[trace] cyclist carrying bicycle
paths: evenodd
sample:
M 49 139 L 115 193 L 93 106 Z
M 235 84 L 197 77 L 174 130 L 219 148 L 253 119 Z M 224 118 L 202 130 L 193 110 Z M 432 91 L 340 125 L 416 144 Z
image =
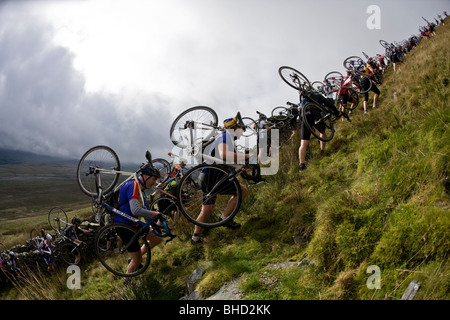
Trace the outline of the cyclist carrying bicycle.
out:
M 359 67 L 359 71 L 363 72 L 369 75 L 368 77 L 364 77 L 361 82 L 361 86 L 364 88 L 368 88 L 369 84 L 369 82 L 372 82 L 371 88 L 372 89 L 368 90 L 374 92 L 373 103 L 373 108 L 377 108 L 377 101 L 380 94 L 380 91 L 374 82 L 375 81 L 372 81 L 370 77 L 374 76 L 373 62 L 370 58 L 368 61 L 364 63 Z M 363 104 L 364 110 L 364 114 L 367 114 L 367 108 L 369 97 L 369 93 L 368 91 L 364 93 L 364 99 Z
M 182 158 L 180 161 L 180 163 L 174 167 L 171 173 L 171 177 L 172 176 L 182 175 L 183 173 L 183 169 L 185 169 L 186 165 L 186 160 Z
M 270 156 L 271 152 L 270 147 L 271 143 L 269 131 L 271 129 L 267 123 L 267 118 L 265 114 L 260 113 L 257 123 L 259 133 L 257 137 L 257 143 L 259 151 L 258 154 L 258 163 L 261 163 L 261 156 L 266 153 Z M 266 148 L 261 147 L 260 142 L 261 141 L 266 141 Z
M 82 241 L 78 239 L 78 235 L 80 232 L 83 233 L 90 233 L 90 231 L 89 230 L 85 230 L 80 228 L 81 222 L 82 221 L 78 218 L 74 216 L 72 219 L 71 223 L 72 225 L 67 228 L 65 232 L 66 236 L 78 244 L 83 244 L 83 242 Z
M 235 117 L 224 120 L 224 126 L 227 130 L 216 138 L 209 151 L 209 156 L 217 157 L 229 163 L 237 163 L 236 160 L 248 160 L 251 156 L 248 154 L 240 153 L 236 151 L 234 141 L 240 137 L 246 129 L 239 111 Z M 207 171 L 213 169 L 206 169 L 199 174 L 198 182 L 202 190 L 203 194 L 207 194 L 212 188 L 217 181 L 208 178 L 208 176 L 215 175 Z M 224 219 L 229 216 L 236 204 L 237 198 L 234 190 L 234 184 L 231 188 L 226 186 L 221 187 L 221 194 L 230 194 L 231 197 L 225 210 L 220 218 Z M 204 197 L 201 211 L 197 219 L 198 221 L 205 222 L 211 214 L 215 204 L 215 198 L 211 199 L 205 199 Z M 194 231 L 191 241 L 192 244 L 199 244 L 203 242 L 201 236 L 202 228 L 196 225 Z M 225 226 L 233 230 L 239 229 L 242 226 L 231 219 Z M 247 188 L 242 184 L 240 184 L 242 192 L 242 200 L 247 196 L 248 192 Z
M 140 194 L 140 190 L 150 189 L 157 181 L 160 178 L 160 174 L 158 170 L 147 166 L 142 170 L 140 175 L 137 180 L 131 180 L 126 183 L 120 188 L 119 197 L 119 210 L 128 215 L 135 217 L 140 217 L 146 220 L 156 217 L 162 213 L 156 211 L 152 211 L 147 208 L 147 204 L 141 202 Z M 136 242 L 127 249 L 131 259 L 128 266 L 127 272 L 130 273 L 137 269 L 142 261 L 142 254 L 145 253 L 145 248 L 140 248 L 137 239 Z M 152 249 L 154 247 L 162 242 L 162 238 L 157 236 L 149 230 L 146 239 Z M 125 230 L 121 229 L 122 233 L 118 235 L 124 243 L 128 242 L 134 234 Z M 114 215 L 114 222 L 133 225 L 131 221 L 118 215 Z
M 351 74 L 351 71 L 347 70 L 347 79 L 344 81 L 339 89 L 338 93 L 339 103 L 341 107 L 341 111 L 344 111 L 347 104 L 349 102 L 352 104 L 350 108 L 352 110 L 354 106 L 358 101 L 352 97 L 351 92 L 351 82 L 352 82 L 357 85 L 358 85 L 358 83 Z M 348 112 L 351 113 L 351 110 Z
M 56 271 L 56 268 L 55 261 L 52 255 L 52 249 L 56 248 L 55 247 L 53 243 L 53 238 L 49 233 L 45 234 L 44 230 L 41 230 L 41 234 L 43 235 L 44 239 L 38 246 L 38 250 L 41 255 L 42 255 L 45 262 L 47 266 L 48 271 L 52 273 Z

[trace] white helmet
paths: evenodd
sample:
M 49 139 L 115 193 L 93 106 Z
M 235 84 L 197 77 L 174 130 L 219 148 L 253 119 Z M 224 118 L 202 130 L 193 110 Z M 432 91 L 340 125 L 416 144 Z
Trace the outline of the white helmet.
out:
M 53 241 L 53 238 L 50 234 L 46 234 L 46 239 L 50 241 Z

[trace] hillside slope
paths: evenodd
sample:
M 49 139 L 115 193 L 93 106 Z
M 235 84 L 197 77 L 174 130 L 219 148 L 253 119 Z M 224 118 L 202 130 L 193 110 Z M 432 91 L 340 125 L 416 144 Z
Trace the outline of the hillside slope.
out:
M 152 251 L 152 264 L 149 270 L 129 287 L 123 287 L 123 279 L 115 278 L 97 263 L 83 266 L 82 290 L 67 291 L 65 274 L 41 281 L 38 286 L 47 292 L 42 297 L 64 299 L 178 299 L 187 293 L 185 281 L 198 266 L 205 267 L 205 273 L 197 286 L 197 291 L 204 297 L 214 294 L 223 284 L 242 276 L 241 288 L 245 299 L 400 299 L 409 283 L 416 279 L 422 286 L 415 299 L 450 299 L 450 269 L 448 258 L 450 245 L 449 156 L 450 130 L 449 90 L 450 64 L 450 22 L 443 26 L 438 26 L 436 37 L 424 40 L 409 55 L 395 75 L 391 68 L 386 72 L 377 109 L 364 116 L 360 106 L 352 115 L 352 123 L 338 123 L 335 137 L 327 146 L 326 153 L 321 155 L 317 141 L 312 139 L 308 155 L 308 169 L 299 173 L 297 169 L 300 136 L 281 148 L 281 166 L 277 175 L 267 177 L 267 183 L 250 188 L 250 193 L 236 219 L 243 226 L 238 232 L 219 227 L 210 231 L 203 246 L 192 246 L 189 241 L 190 232 L 178 231 L 179 239 Z M 281 269 L 267 268 L 269 264 L 303 260 L 301 267 Z M 371 289 L 373 271 L 368 266 L 376 266 L 379 272 L 379 289 Z M 26 297 L 26 289 L 20 292 Z
M 309 165 L 306 171 L 297 173 L 299 136 L 281 150 L 281 167 L 278 175 L 268 178 L 268 183 L 252 191 L 239 216 L 244 228 L 236 234 L 221 230 L 211 232 L 201 258 L 212 263 L 197 289 L 206 296 L 218 289 L 225 281 L 244 273 L 247 279 L 242 286 L 247 299 L 399 299 L 411 281 L 416 278 L 422 286 L 417 299 L 449 299 L 449 276 L 448 251 L 450 247 L 449 183 L 448 178 L 450 132 L 448 128 L 450 114 L 448 79 L 450 75 L 450 25 L 438 27 L 436 37 L 422 41 L 419 47 L 408 54 L 406 61 L 395 75 L 391 67 L 386 73 L 378 108 L 364 115 L 360 106 L 352 115 L 352 123 L 338 123 L 336 136 L 329 144 L 325 155 L 320 154 L 317 140 L 312 141 L 309 152 Z M 266 264 L 291 260 L 299 261 L 306 257 L 312 263 L 307 267 L 282 270 L 268 270 Z M 368 273 L 367 268 L 372 265 L 379 266 L 381 288 L 377 290 L 368 289 L 366 283 L 372 272 Z

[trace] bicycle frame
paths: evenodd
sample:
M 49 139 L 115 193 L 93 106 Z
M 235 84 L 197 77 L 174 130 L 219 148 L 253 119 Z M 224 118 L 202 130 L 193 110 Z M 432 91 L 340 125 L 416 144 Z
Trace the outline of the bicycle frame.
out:
M 116 186 L 110 194 L 111 194 L 118 190 L 127 182 L 131 180 L 136 180 L 137 182 L 137 172 L 130 172 L 111 170 L 105 169 L 101 169 L 92 167 L 93 168 L 89 168 L 93 170 L 90 174 L 94 174 L 97 188 L 99 192 L 98 193 L 98 198 L 96 199 L 100 200 L 103 195 L 102 189 L 103 190 L 100 177 L 100 174 L 119 174 L 128 175 L 129 177 L 123 181 L 123 182 Z M 141 190 L 139 190 L 140 196 L 142 203 L 145 203 L 144 199 L 145 200 Z
M 134 223 L 139 225 L 140 227 L 127 245 L 122 249 L 122 253 L 141 235 L 143 231 L 150 226 L 155 226 L 157 220 L 153 219 L 149 219 L 149 221 L 145 223 L 136 218 L 129 215 L 111 206 L 104 201 L 105 197 L 102 193 L 101 180 L 100 176 L 96 173 L 108 173 L 115 174 L 119 173 L 124 174 L 128 174 L 130 175 L 127 179 L 117 186 L 114 189 L 110 194 L 121 188 L 124 184 L 132 179 L 137 179 L 137 172 L 132 173 L 128 172 L 109 170 L 104 170 L 96 168 L 94 173 L 96 182 L 99 190 L 99 194 L 98 198 L 100 205 L 108 211 L 118 215 Z M 165 237 L 169 236 L 171 238 L 167 242 L 173 239 L 176 235 L 171 234 L 170 229 L 167 225 L 166 221 L 163 221 L 163 226 L 166 233 L 163 234 L 158 232 L 152 228 L 152 232 L 156 235 L 160 237 Z M 141 190 L 139 189 L 140 196 L 143 204 L 146 204 L 145 200 Z
M 154 227 L 156 226 L 156 219 L 151 218 L 145 223 L 140 220 L 125 213 L 103 202 L 102 205 L 106 210 L 113 212 L 118 215 L 134 223 L 140 225 L 136 232 L 130 240 L 127 245 L 126 245 L 121 249 L 121 253 L 125 252 L 128 248 L 138 237 L 142 235 L 145 229 L 151 226 Z M 167 233 L 160 233 L 155 230 L 155 228 L 152 228 L 152 232 L 156 235 L 162 238 L 167 237 L 171 238 L 165 242 L 167 243 L 177 236 L 172 234 L 170 229 L 168 226 L 166 221 L 162 221 L 162 226 Z
M 58 225 L 58 229 L 56 231 L 58 236 L 62 238 L 62 240 L 67 241 L 73 244 L 78 247 L 79 245 L 80 247 L 80 243 L 78 243 L 72 239 L 68 237 L 62 232 L 60 230 L 61 228 L 59 227 L 60 223 L 61 222 L 65 224 L 67 226 L 73 226 L 72 224 L 64 222 L 64 221 L 59 218 L 54 218 L 54 221 L 57 221 Z

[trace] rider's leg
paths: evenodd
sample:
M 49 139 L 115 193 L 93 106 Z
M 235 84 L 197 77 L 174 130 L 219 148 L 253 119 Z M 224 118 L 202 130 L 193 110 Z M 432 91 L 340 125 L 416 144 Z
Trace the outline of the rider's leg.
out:
M 236 206 L 237 202 L 238 199 L 236 195 L 233 195 L 230 199 L 224 212 L 222 215 L 222 218 L 226 218 L 227 217 L 231 214 L 233 210 Z M 248 194 L 248 189 L 242 184 L 240 184 L 240 186 L 242 193 L 242 202 Z
M 140 251 L 136 251 L 138 252 L 129 252 L 129 254 L 131 258 L 131 260 L 127 268 L 127 273 L 131 273 L 137 270 L 139 266 L 142 262 L 142 255 Z
M 306 155 L 309 143 L 309 140 L 303 140 L 302 138 L 301 143 L 301 144 L 299 148 L 299 163 L 301 164 L 305 164 L 306 160 Z

